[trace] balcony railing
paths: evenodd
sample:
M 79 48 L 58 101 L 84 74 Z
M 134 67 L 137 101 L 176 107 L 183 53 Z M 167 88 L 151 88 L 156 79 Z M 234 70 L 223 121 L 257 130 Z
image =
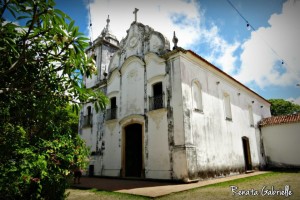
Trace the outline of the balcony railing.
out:
M 115 108 L 111 108 L 106 110 L 106 120 L 118 119 L 117 118 L 117 107 Z
M 149 97 L 149 109 L 150 111 L 153 110 L 159 109 L 164 107 L 164 95 L 156 95 L 158 96 Z
M 84 116 L 83 119 L 83 126 L 87 127 L 88 126 L 92 126 L 92 121 L 93 115 L 86 115 L 88 116 Z

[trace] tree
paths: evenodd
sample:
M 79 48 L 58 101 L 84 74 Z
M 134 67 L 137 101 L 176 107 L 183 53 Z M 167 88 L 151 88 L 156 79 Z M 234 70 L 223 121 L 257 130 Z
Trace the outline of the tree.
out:
M 40 97 L 49 96 L 64 101 L 68 100 L 76 103 L 81 102 L 91 101 L 95 102 L 96 109 L 105 107 L 107 100 L 101 92 L 96 92 L 86 89 L 82 83 L 81 79 L 83 73 L 88 77 L 96 70 L 93 58 L 88 58 L 84 51 L 88 47 L 87 39 L 82 34 L 78 32 L 78 27 L 74 27 L 74 22 L 68 16 L 58 9 L 54 9 L 55 4 L 53 0 L 44 1 L 27 0 L 23 2 L 3 0 L 0 5 L 0 21 L 1 19 L 0 32 L 1 36 L 0 43 L 0 51 L 2 59 L 0 61 L 0 78 L 0 94 L 12 95 L 21 94 L 27 94 Z M 25 24 L 24 26 L 11 22 L 5 21 L 4 16 L 5 11 L 11 13 L 16 19 Z
M 66 109 L 72 102 L 72 108 L 78 111 L 81 103 L 94 102 L 96 110 L 104 108 L 108 100 L 101 92 L 86 88 L 81 80 L 84 73 L 88 78 L 95 70 L 94 61 L 85 54 L 85 50 L 88 46 L 88 39 L 78 32 L 78 27 L 74 26 L 74 22 L 63 12 L 55 8 L 55 2 L 51 0 L 44 1 L 34 0 L 0 0 L 0 7 L 0 105 L 0 169 L 1 173 L 0 184 L 0 197 L 6 199 L 62 199 L 64 195 L 73 168 L 77 166 L 84 167 L 88 153 L 84 143 L 79 137 L 72 122 L 70 112 Z M 14 18 L 13 22 L 6 20 L 10 14 Z
M 298 113 L 300 112 L 300 105 L 295 104 L 289 101 L 288 101 L 281 99 L 269 99 L 269 101 L 271 104 L 271 114 L 272 116 L 285 115 L 291 114 Z

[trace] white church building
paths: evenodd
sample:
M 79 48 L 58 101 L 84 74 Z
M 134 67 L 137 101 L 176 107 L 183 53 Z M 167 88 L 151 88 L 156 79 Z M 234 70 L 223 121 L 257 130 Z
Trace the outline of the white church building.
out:
M 187 182 L 213 177 L 224 176 L 254 170 L 264 166 L 265 157 L 261 141 L 262 137 L 258 124 L 261 119 L 270 116 L 270 103 L 265 99 L 206 60 L 192 51 L 177 47 L 178 40 L 174 34 L 172 50 L 168 39 L 147 25 L 134 21 L 127 31 L 126 37 L 119 42 L 109 29 L 109 18 L 107 24 L 100 35 L 87 50 L 87 54 L 95 58 L 98 74 L 84 80 L 86 87 L 103 91 L 111 101 L 105 110 L 97 113 L 92 104 L 84 105 L 80 114 L 79 133 L 91 149 L 91 155 L 87 172 L 91 176 L 130 177 L 153 179 L 179 180 Z

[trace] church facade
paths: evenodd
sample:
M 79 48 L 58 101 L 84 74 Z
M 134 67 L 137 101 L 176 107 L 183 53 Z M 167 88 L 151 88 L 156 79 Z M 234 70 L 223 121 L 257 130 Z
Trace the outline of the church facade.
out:
M 270 116 L 270 103 L 262 97 L 251 90 L 192 51 L 177 47 L 178 40 L 174 34 L 174 46 L 171 50 L 169 41 L 162 34 L 135 20 L 127 31 L 126 37 L 119 42 L 109 31 L 109 18 L 107 24 L 100 35 L 87 50 L 88 56 L 93 56 L 96 62 L 98 74 L 89 79 L 84 79 L 86 87 L 103 91 L 111 101 L 105 110 L 97 113 L 92 104 L 84 105 L 80 114 L 79 133 L 91 149 L 91 158 L 87 171 L 88 175 L 120 177 L 137 177 L 149 179 L 162 179 L 181 180 L 186 182 L 244 172 L 264 166 L 264 155 L 258 123 L 262 118 Z

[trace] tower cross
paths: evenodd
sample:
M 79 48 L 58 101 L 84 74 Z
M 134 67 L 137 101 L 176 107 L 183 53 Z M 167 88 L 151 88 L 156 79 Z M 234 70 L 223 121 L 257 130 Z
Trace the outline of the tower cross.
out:
M 140 10 L 136 8 L 135 9 L 133 12 L 133 13 L 135 16 L 135 22 L 137 22 L 137 12 Z

